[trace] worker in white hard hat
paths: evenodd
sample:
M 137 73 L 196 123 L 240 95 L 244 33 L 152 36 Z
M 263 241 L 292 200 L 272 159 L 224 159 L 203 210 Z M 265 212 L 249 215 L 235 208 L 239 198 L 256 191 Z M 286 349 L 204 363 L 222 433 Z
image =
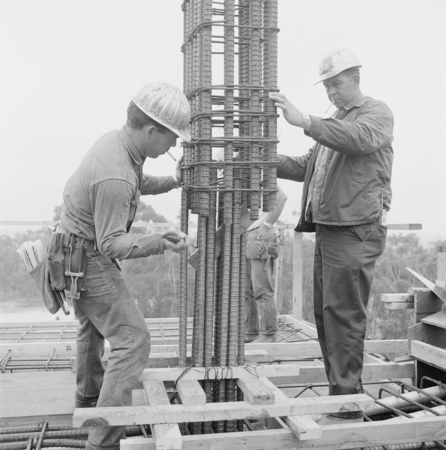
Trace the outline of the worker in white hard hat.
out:
M 178 252 L 185 250 L 190 243 L 190 238 L 180 231 L 172 228 L 159 233 L 143 234 L 128 233 L 136 212 L 141 195 L 154 195 L 164 193 L 179 187 L 182 181 L 181 160 L 177 163 L 175 176 L 155 176 L 143 174 L 143 165 L 147 158 L 156 158 L 175 146 L 178 138 L 190 140 L 188 128 L 190 117 L 189 103 L 181 90 L 169 83 L 152 83 L 141 89 L 129 104 L 126 124 L 120 129 L 105 134 L 93 145 L 67 183 L 63 192 L 64 208 L 55 231 L 62 234 L 65 251 L 65 269 L 71 275 L 65 277 L 67 297 L 72 300 L 75 314 L 78 321 L 77 338 L 75 407 L 105 406 L 131 406 L 133 387 L 146 364 L 150 350 L 150 335 L 145 321 L 120 272 L 118 260 L 137 258 L 160 254 L 167 250 Z M 98 427 L 91 429 L 86 448 L 92 450 L 119 449 L 119 442 L 124 436 L 125 427 Z M 106 372 L 102 364 L 105 338 L 111 344 Z
M 282 111 L 289 124 L 302 128 L 315 143 L 305 156 L 279 156 L 278 177 L 304 183 L 300 219 L 295 231 L 316 232 L 314 271 L 314 308 L 316 325 L 329 385 L 329 395 L 355 394 L 363 392 L 361 379 L 368 304 L 375 263 L 385 249 L 387 216 L 391 200 L 391 178 L 393 155 L 393 114 L 385 103 L 362 94 L 360 87 L 360 63 L 353 53 L 344 49 L 337 49 L 326 53 L 319 66 L 319 82 L 323 83 L 329 99 L 338 110 L 327 119 L 303 113 L 281 93 L 271 93 L 270 97 Z M 351 421 L 362 421 L 362 413 L 355 404 L 347 404 L 339 413 L 325 416 L 319 424 L 323 425 Z

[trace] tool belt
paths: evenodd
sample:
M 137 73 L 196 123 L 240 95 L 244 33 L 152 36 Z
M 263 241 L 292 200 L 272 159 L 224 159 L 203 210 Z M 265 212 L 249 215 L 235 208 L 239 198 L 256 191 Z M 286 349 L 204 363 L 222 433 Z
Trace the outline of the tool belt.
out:
M 259 236 L 257 227 L 256 229 L 247 232 L 246 258 L 251 259 L 259 259 L 268 260 L 272 258 L 276 258 L 279 254 L 280 250 L 279 245 L 284 245 L 279 235 L 273 232 L 265 236 Z
M 58 224 L 55 231 L 51 234 L 48 252 L 48 268 L 50 281 L 51 285 L 54 290 L 62 291 L 67 300 L 79 299 L 81 291 L 87 289 L 83 287 L 84 283 L 87 261 L 85 250 L 90 249 L 98 249 L 95 243 L 67 232 Z

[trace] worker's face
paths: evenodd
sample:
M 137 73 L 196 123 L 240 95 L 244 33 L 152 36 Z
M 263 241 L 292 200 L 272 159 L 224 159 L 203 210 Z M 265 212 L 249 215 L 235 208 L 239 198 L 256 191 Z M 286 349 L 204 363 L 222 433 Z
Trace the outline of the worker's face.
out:
M 337 109 L 340 109 L 348 105 L 355 100 L 356 96 L 356 91 L 359 85 L 357 76 L 346 75 L 343 71 L 337 75 L 324 81 L 323 83 L 325 87 L 327 94 L 329 98 Z
M 176 146 L 178 136 L 174 133 L 171 130 L 167 129 L 163 132 L 158 131 L 156 127 L 152 126 L 147 128 L 146 135 L 147 141 L 146 152 L 146 156 L 150 158 L 156 158 L 161 155 L 165 154 L 169 149 Z

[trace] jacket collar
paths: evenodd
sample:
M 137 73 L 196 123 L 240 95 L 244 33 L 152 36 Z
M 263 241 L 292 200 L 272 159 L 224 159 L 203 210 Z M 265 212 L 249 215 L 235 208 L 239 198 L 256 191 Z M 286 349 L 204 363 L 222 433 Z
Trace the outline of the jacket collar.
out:
M 355 107 L 360 107 L 364 105 L 366 103 L 372 100 L 372 98 L 368 96 L 365 96 L 363 95 L 349 104 L 349 105 L 344 106 L 342 109 L 347 110 L 347 111 Z
M 124 125 L 118 132 L 121 139 L 126 149 L 133 160 L 137 165 L 142 166 L 144 162 L 144 161 L 139 154 L 127 133 Z

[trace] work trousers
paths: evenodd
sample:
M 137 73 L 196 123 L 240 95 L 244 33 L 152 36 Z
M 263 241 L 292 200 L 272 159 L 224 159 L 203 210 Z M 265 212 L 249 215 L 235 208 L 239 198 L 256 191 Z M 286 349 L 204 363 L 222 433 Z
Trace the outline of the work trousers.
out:
M 278 328 L 277 319 L 277 310 L 274 298 L 274 291 L 272 283 L 272 276 L 274 268 L 274 258 L 264 259 L 246 259 L 245 306 L 245 336 L 257 337 L 260 333 L 266 335 L 271 335 L 277 332 Z
M 377 222 L 353 226 L 333 226 L 316 224 L 316 238 L 314 268 L 314 311 L 317 330 L 329 386 L 329 395 L 357 394 L 363 392 L 361 377 L 363 366 L 364 343 L 367 321 L 367 308 L 376 260 L 384 252 L 387 230 Z M 356 413 L 345 413 L 339 417 L 353 418 Z
M 111 259 L 93 250 L 87 250 L 87 266 L 83 289 L 80 298 L 73 301 L 74 311 L 79 323 L 77 331 L 76 382 L 75 402 L 77 407 L 88 407 L 97 399 L 97 407 L 122 406 L 132 406 L 132 390 L 143 369 L 146 365 L 150 350 L 150 335 L 144 319 L 127 287 L 122 275 Z M 97 427 L 90 430 L 86 449 L 95 450 L 119 450 L 119 440 L 125 437 L 125 427 Z M 105 374 L 101 359 L 103 355 L 105 338 L 110 342 L 110 353 Z

